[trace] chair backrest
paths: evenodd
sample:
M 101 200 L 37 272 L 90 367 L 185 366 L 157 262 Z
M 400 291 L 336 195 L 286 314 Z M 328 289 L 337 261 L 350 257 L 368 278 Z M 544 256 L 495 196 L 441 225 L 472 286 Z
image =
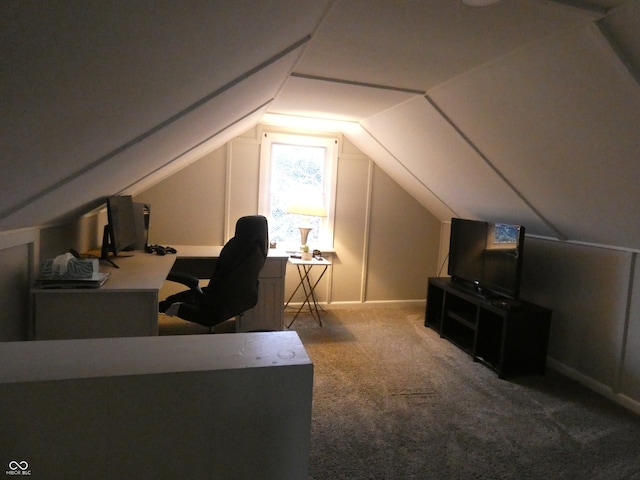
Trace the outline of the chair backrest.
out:
M 215 324 L 238 315 L 255 306 L 258 299 L 258 276 L 265 262 L 269 246 L 267 221 L 265 217 L 260 215 L 241 217 L 237 222 L 234 237 L 229 240 L 222 249 L 217 264 L 206 291 L 209 297 L 213 323 Z

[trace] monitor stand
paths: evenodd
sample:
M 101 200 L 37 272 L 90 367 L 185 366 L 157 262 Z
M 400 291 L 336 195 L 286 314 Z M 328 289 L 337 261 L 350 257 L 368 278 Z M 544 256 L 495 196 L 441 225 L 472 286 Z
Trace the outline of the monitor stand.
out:
M 128 257 L 133 256 L 133 254 L 127 255 L 118 255 L 113 246 L 111 231 L 110 225 L 105 225 L 104 227 L 101 253 L 100 260 L 108 263 L 115 268 L 119 268 L 119 266 L 110 258 L 119 256 L 124 257 Z M 110 256 L 110 251 L 114 253 Z
M 103 256 L 105 255 L 101 256 L 99 260 L 102 261 L 104 261 L 108 263 L 115 268 L 119 268 L 119 266 L 112 260 L 107 256 Z

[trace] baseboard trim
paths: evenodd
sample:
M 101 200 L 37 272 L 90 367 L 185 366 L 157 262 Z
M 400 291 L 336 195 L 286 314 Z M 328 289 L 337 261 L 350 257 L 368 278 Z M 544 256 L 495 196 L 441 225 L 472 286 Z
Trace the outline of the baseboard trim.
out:
M 426 299 L 420 299 L 418 300 L 399 300 L 377 301 L 358 302 L 356 301 L 334 302 L 329 303 L 325 302 L 318 302 L 318 305 L 324 310 L 358 308 L 376 308 L 391 307 L 399 308 L 397 307 L 426 308 Z M 299 308 L 302 302 L 291 302 L 288 308 Z
M 616 392 L 610 387 L 582 373 L 577 370 L 551 358 L 547 358 L 547 366 L 570 378 L 578 382 L 586 387 L 629 410 L 636 414 L 640 415 L 640 401 L 634 399 L 620 392 Z

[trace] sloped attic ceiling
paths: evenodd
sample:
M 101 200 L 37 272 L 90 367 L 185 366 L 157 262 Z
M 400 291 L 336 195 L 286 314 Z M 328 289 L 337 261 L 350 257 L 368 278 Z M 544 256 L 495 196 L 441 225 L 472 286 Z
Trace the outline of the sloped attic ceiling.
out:
M 346 120 L 346 135 L 441 220 L 456 216 L 525 224 L 529 233 L 586 242 L 640 249 L 640 223 L 632 221 L 640 196 L 635 180 L 640 172 L 640 138 L 636 131 L 640 120 L 640 0 L 572 0 L 553 2 L 541 0 L 504 0 L 489 7 L 471 8 L 456 0 L 405 1 L 401 0 L 302 0 L 139 2 L 85 0 L 30 3 L 9 0 L 1 3 L 0 114 L 4 120 L 0 140 L 4 170 L 0 180 L 0 230 L 43 224 L 97 206 L 107 194 L 139 192 L 257 123 L 264 113 Z

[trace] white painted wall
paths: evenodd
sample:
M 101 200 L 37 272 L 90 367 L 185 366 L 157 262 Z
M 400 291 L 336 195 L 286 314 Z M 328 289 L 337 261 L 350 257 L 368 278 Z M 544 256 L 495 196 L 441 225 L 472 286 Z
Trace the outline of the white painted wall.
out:
M 527 237 L 525 245 L 522 296 L 553 309 L 549 354 L 551 365 L 605 395 L 640 413 L 640 351 L 638 347 L 638 330 L 640 326 L 640 294 L 637 281 L 636 252 L 605 247 L 565 243 L 557 241 Z
M 522 296 L 553 310 L 550 355 L 550 364 L 603 394 L 640 412 L 640 274 L 635 251 L 549 240 L 528 236 L 526 246 Z M 421 210 L 413 200 L 350 142 L 343 140 L 340 153 L 334 267 L 319 289 L 320 300 L 340 304 L 424 299 L 427 277 L 446 274 L 449 222 L 438 223 L 427 211 Z M 151 242 L 160 243 L 209 243 L 221 244 L 228 236 L 232 217 L 247 213 L 257 206 L 256 184 L 259 146 L 258 129 L 252 129 L 137 197 L 152 204 Z M 4 267 L 0 275 L 0 305 L 2 309 L 0 340 L 20 340 L 28 329 L 28 303 L 20 300 L 26 296 L 40 257 L 59 253 L 70 246 L 87 247 L 100 236 L 101 221 L 99 215 L 80 219 L 79 224 L 0 233 L 0 261 Z M 288 271 L 287 293 L 294 288 L 296 272 Z M 418 224 L 417 231 L 404 228 Z
M 29 290 L 37 271 L 39 260 L 39 233 L 37 229 L 25 229 L 0 233 L 0 281 L 0 341 L 11 341 L 24 340 L 28 337 L 30 329 L 30 295 Z
M 329 253 L 334 265 L 321 281 L 316 292 L 321 302 L 344 304 L 376 302 L 424 301 L 427 278 L 436 274 L 440 222 L 348 140 L 340 136 L 334 241 L 335 251 Z M 258 203 L 261 126 L 248 131 L 162 182 L 136 196 L 134 200 L 151 204 L 150 242 L 162 244 L 222 244 L 232 235 L 235 222 L 240 216 L 257 213 Z M 288 266 L 285 298 L 289 298 L 299 279 L 294 267 Z
M 601 246 L 578 244 L 527 236 L 525 242 L 521 297 L 553 310 L 552 315 L 548 365 L 636 412 L 640 413 L 640 272 L 637 266 L 637 252 Z M 441 259 L 446 259 L 450 226 L 448 222 L 443 224 Z M 445 261 L 442 275 L 447 275 Z

